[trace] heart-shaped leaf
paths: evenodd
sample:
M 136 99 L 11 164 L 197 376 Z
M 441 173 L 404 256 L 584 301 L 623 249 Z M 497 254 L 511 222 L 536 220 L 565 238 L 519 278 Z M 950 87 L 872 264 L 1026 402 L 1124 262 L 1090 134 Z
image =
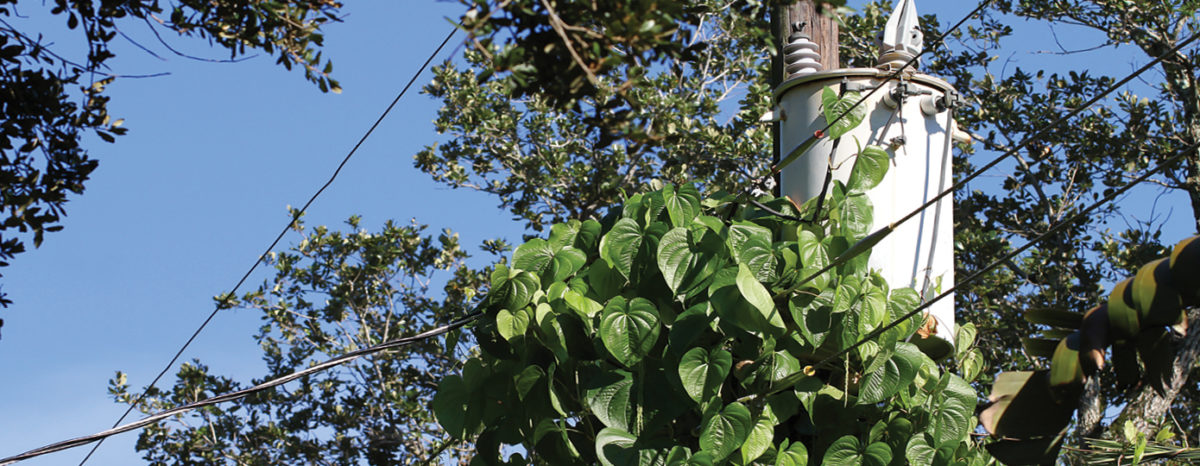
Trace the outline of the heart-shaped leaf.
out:
M 446 432 L 457 438 L 466 438 L 467 434 L 473 433 L 475 427 L 467 423 L 467 413 L 472 407 L 470 402 L 471 392 L 460 375 L 449 375 L 442 379 L 432 402 L 432 408 L 437 419 Z
M 859 125 L 865 117 L 867 108 L 863 105 L 854 105 L 861 99 L 858 92 L 847 92 L 840 98 L 832 88 L 827 87 L 823 89 L 821 97 L 823 112 L 826 122 L 830 126 L 826 135 L 831 139 L 836 139 L 846 134 Z
M 561 281 L 569 277 L 582 268 L 586 262 L 587 258 L 586 254 L 582 251 L 571 246 L 567 246 L 555 253 L 551 259 L 548 266 L 542 276 L 545 283 L 551 283 Z
M 665 204 L 672 226 L 677 227 L 685 227 L 691 224 L 700 211 L 700 194 L 694 185 L 687 184 L 676 188 L 669 185 L 664 187 L 663 191 L 663 197 Z
M 873 224 L 873 205 L 867 196 L 859 194 L 857 195 L 847 196 L 844 202 L 840 203 L 836 211 L 836 217 L 841 235 L 851 239 L 850 244 L 865 237 L 871 232 Z M 867 255 L 864 253 L 859 257 Z
M 856 159 L 847 183 L 847 189 L 853 193 L 863 193 L 877 186 L 888 172 L 890 157 L 882 147 L 876 146 L 867 146 L 861 150 Z
M 501 309 L 496 316 L 496 327 L 498 331 L 505 340 L 511 341 L 514 337 L 525 334 L 530 322 L 530 315 L 524 309 L 512 312 L 507 309 Z
M 519 269 L 528 271 L 538 274 L 542 273 L 546 268 L 554 257 L 556 249 L 548 241 L 538 238 L 534 238 L 521 245 L 514 251 L 513 258 L 513 267 Z
M 749 464 L 760 457 L 772 446 L 774 437 L 774 430 L 776 422 L 770 414 L 770 409 L 768 406 L 755 422 L 741 448 L 742 464 Z
M 833 327 L 833 310 L 834 290 L 825 289 L 820 295 L 800 294 L 792 297 L 789 301 L 789 309 L 793 319 L 797 324 L 805 340 L 814 347 L 820 347 L 825 341 Z
M 922 361 L 919 348 L 909 343 L 900 343 L 892 355 L 882 354 L 887 359 L 878 369 L 865 375 L 861 381 L 858 402 L 862 404 L 871 404 L 881 402 L 893 396 L 900 390 L 909 386 L 914 379 Z
M 585 381 L 584 392 L 584 401 L 590 411 L 606 426 L 624 430 L 628 430 L 634 413 L 634 404 L 632 398 L 633 379 L 630 373 L 620 370 L 603 372 L 592 377 Z
M 746 265 L 759 281 L 770 282 L 777 278 L 776 269 L 778 261 L 773 252 L 772 235 L 770 230 L 761 226 L 750 223 L 739 223 L 729 227 L 729 247 L 737 263 Z
M 808 462 L 808 451 L 802 442 L 795 442 L 786 445 L 786 449 L 782 444 L 776 459 L 775 466 L 807 466 Z M 788 442 L 785 438 L 784 442 Z
M 615 223 L 608 233 L 604 235 L 600 242 L 600 256 L 612 267 L 621 273 L 626 279 L 630 279 L 634 260 L 643 238 L 642 231 L 635 219 L 623 218 Z
M 752 417 L 748 409 L 740 403 L 734 402 L 726 406 L 718 413 L 709 418 L 705 424 L 700 437 L 700 445 L 703 451 L 709 453 L 715 461 L 721 461 L 730 455 L 744 443 L 753 425 Z
M 540 281 L 537 276 L 527 271 L 516 269 L 509 269 L 501 264 L 496 266 L 491 275 L 491 292 L 488 298 L 502 308 L 513 310 L 520 309 L 526 306 L 532 299 L 534 292 L 540 289 Z
M 657 342 L 660 331 L 659 313 L 653 303 L 643 298 L 636 298 L 628 302 L 619 296 L 612 299 L 603 311 L 599 332 L 604 345 L 617 360 L 627 367 L 633 367 L 647 355 Z
M 718 390 L 728 374 L 732 366 L 732 357 L 730 353 L 720 348 L 705 349 L 697 346 L 686 352 L 680 361 L 678 371 L 684 388 L 690 398 L 699 403 L 712 398 L 718 394 Z
M 664 279 L 677 297 L 689 296 L 701 288 L 724 263 L 717 249 L 724 246 L 707 238 L 716 238 L 714 233 L 706 233 L 706 238 L 696 243 L 691 230 L 679 226 L 665 233 L 659 241 L 657 253 L 657 262 Z

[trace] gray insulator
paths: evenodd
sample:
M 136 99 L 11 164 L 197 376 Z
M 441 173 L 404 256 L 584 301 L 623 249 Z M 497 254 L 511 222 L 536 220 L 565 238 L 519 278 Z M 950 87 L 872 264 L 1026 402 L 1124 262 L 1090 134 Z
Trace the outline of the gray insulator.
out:
M 786 74 L 789 79 L 802 75 L 819 71 L 823 68 L 820 62 L 820 55 L 818 49 L 818 45 L 805 36 L 794 34 L 789 37 L 789 43 L 784 47 Z

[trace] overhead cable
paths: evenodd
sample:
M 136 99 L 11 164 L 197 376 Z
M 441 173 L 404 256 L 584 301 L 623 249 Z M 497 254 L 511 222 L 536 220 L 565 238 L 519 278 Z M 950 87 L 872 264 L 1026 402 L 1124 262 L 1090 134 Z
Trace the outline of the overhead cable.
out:
M 111 436 L 141 428 L 198 408 L 236 400 L 286 383 L 302 377 L 326 370 L 368 355 L 405 346 L 430 338 L 439 336 L 469 323 L 480 316 L 481 312 L 475 311 L 458 320 L 413 336 L 395 339 L 373 346 L 347 353 L 312 366 L 249 388 L 213 397 L 153 414 L 140 420 L 90 435 L 57 442 L 7 458 L 0 458 L 0 466 L 6 466 L 17 462 L 99 441 Z
M 397 95 L 345 156 L 329 178 L 307 201 L 299 210 L 295 211 L 292 219 L 277 235 L 266 249 L 246 271 L 230 291 L 231 295 L 235 294 L 261 262 L 278 244 L 281 240 L 319 196 L 333 183 L 350 159 L 393 109 L 419 77 L 449 42 L 458 29 L 456 26 L 426 60 Z M 154 387 L 171 368 L 222 308 L 219 302 L 213 310 L 174 355 L 168 363 L 114 424 L 114 429 L 129 415 L 150 389 Z M 101 439 L 78 465 L 83 466 L 102 443 Z

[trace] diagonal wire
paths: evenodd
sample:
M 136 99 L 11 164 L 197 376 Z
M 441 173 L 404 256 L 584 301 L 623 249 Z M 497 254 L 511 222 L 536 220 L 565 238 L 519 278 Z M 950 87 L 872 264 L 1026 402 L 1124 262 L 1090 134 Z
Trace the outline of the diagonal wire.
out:
M 395 339 L 370 347 L 350 352 L 296 372 L 264 382 L 256 386 L 225 394 L 155 413 L 140 420 L 90 435 L 62 441 L 54 443 L 16 455 L 0 459 L 0 466 L 5 466 L 21 461 L 103 440 L 108 437 L 144 427 L 183 413 L 203 407 L 236 400 L 286 383 L 297 379 L 341 365 L 367 355 L 404 346 L 441 335 L 466 325 L 483 314 L 477 310 L 460 319 L 450 323 L 416 335 Z
M 1064 220 L 1056 224 L 1040 235 L 974 273 L 954 286 L 884 326 L 873 331 L 852 345 L 824 359 L 811 367 L 821 367 L 831 362 L 879 336 L 928 308 L 938 301 L 954 293 L 957 288 L 973 282 L 987 273 L 1011 260 L 1018 255 L 1105 204 L 1110 202 L 1193 151 L 1200 147 L 1200 140 L 1172 155 L 1142 175 Z M 806 374 L 802 371 L 785 378 L 772 387 L 768 394 L 775 393 L 798 382 Z
M 278 244 L 296 222 L 313 203 L 335 180 L 354 154 L 394 108 L 428 66 L 444 48 L 457 31 L 457 27 L 451 31 L 411 78 L 403 88 L 345 156 L 329 178 L 307 201 L 299 210 L 294 211 L 293 218 L 277 235 L 266 249 L 246 271 L 228 294 L 235 294 L 261 262 Z M 145 396 L 175 364 L 185 351 L 214 318 L 222 308 L 219 302 L 216 307 L 178 350 L 168 363 L 114 424 L 114 429 L 125 419 Z M 99 442 L 94 446 L 78 465 L 83 466 L 104 441 L 102 437 Z
M 941 192 L 901 218 L 867 237 L 833 260 L 828 265 L 797 283 L 787 290 L 776 294 L 776 297 L 789 294 L 813 279 L 864 252 L 900 225 L 964 186 L 998 164 L 1077 115 L 1089 109 L 1091 106 L 1199 38 L 1200 32 L 1198 32 L 1157 57 L 1082 104 L 1072 111 L 1043 127 L 988 163 L 966 176 L 952 186 Z M 1033 161 L 1030 167 L 1048 159 L 1044 157 Z

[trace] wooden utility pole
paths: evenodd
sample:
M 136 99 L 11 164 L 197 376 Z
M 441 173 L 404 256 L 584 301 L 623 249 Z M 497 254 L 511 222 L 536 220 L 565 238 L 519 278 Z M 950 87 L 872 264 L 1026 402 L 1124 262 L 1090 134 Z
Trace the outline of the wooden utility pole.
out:
M 835 19 L 819 11 L 816 3 L 812 0 L 798 0 L 787 6 L 775 6 L 772 12 L 772 25 L 776 46 L 776 53 L 773 57 L 771 83 L 773 88 L 777 87 L 785 78 L 783 51 L 788 42 L 788 38 L 793 32 L 793 24 L 804 23 L 802 31 L 810 35 L 810 40 L 818 44 L 822 70 L 830 70 L 840 68 L 839 51 L 839 29 Z M 772 124 L 773 151 L 772 166 L 778 163 L 781 157 L 779 144 L 781 127 L 781 122 L 777 121 Z M 775 175 L 775 196 L 781 195 L 779 175 Z

